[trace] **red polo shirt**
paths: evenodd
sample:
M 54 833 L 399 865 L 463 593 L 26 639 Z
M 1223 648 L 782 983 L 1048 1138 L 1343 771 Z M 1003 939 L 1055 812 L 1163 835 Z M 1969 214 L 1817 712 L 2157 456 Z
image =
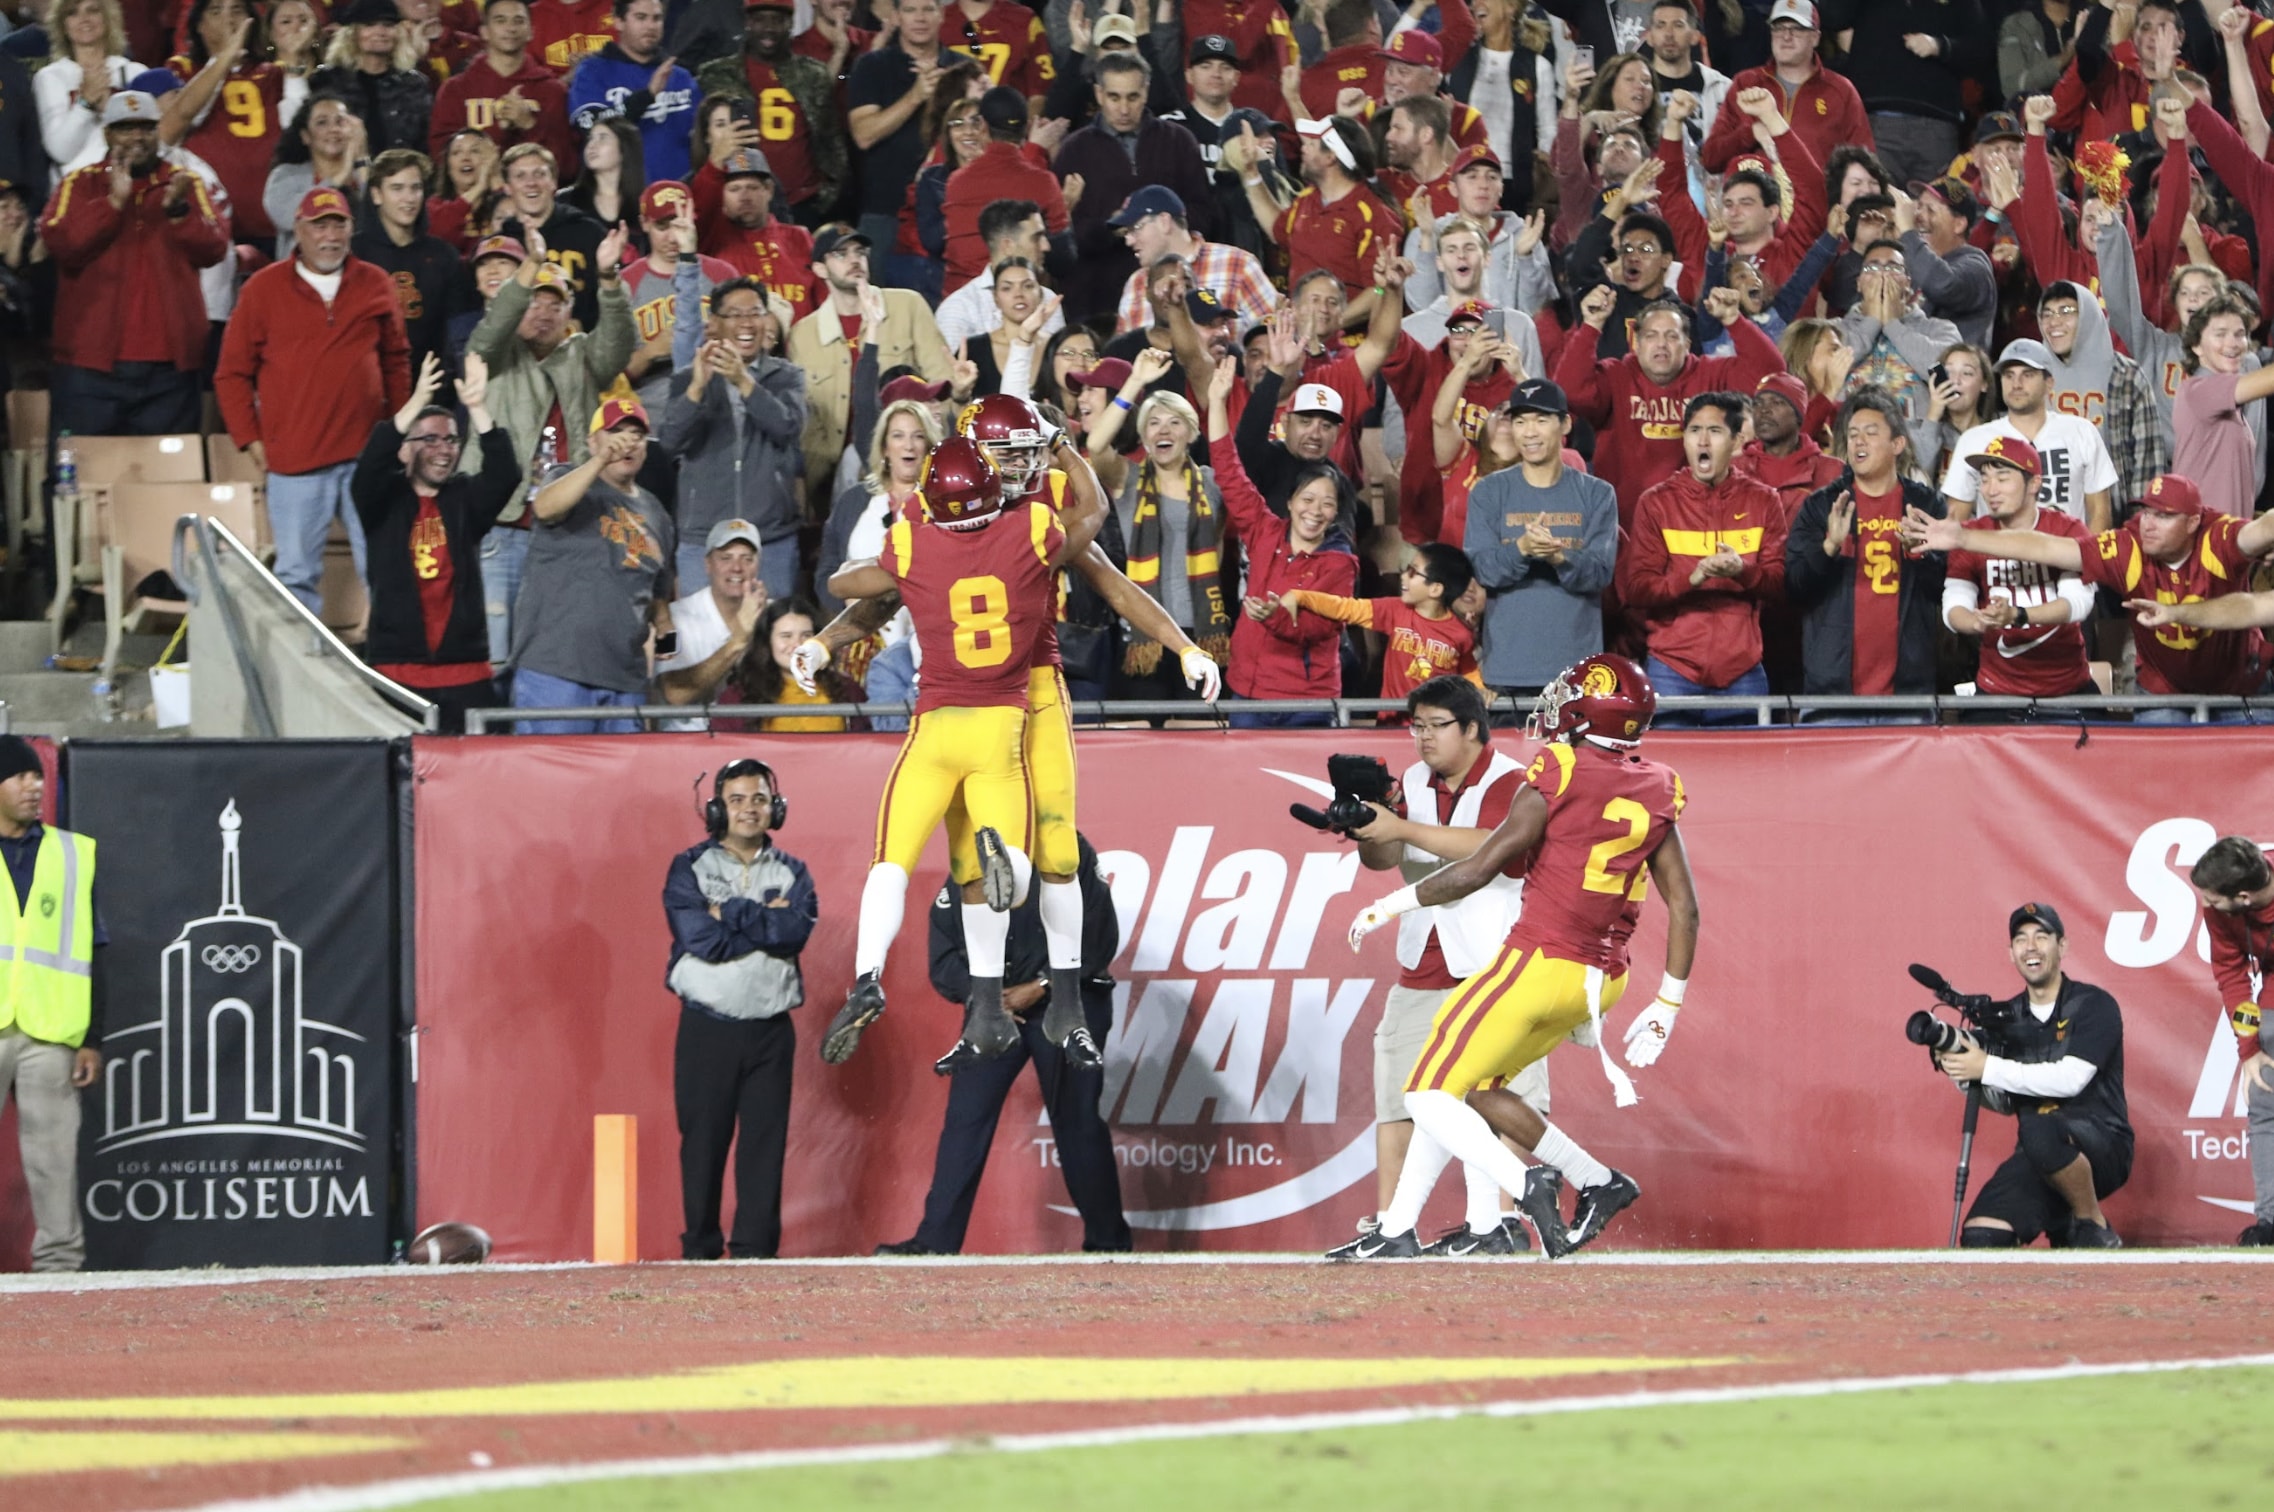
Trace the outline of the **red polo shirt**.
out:
M 949 175 L 943 206 L 947 231 L 945 251 L 947 289 L 958 289 L 988 270 L 987 248 L 978 228 L 979 216 L 995 200 L 1030 200 L 1041 206 L 1049 232 L 1056 234 L 1068 229 L 1069 217 L 1060 184 L 1040 149 L 1031 144 L 991 141 L 977 158 Z

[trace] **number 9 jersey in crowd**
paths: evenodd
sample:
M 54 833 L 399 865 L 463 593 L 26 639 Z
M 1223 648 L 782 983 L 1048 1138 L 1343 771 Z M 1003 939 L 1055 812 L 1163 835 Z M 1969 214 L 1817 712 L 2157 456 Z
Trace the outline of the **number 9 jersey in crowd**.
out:
M 1031 805 L 1025 749 L 1031 671 L 1045 638 L 1054 636 L 1056 574 L 1051 562 L 1066 540 L 1049 505 L 1029 499 L 1011 505 L 982 525 L 953 530 L 934 520 L 896 520 L 878 563 L 895 581 L 926 653 L 914 718 L 880 803 L 875 859 L 913 873 L 926 843 L 959 795 L 972 829 L 993 828 L 1013 847 L 1029 850 Z M 976 852 L 957 835 L 950 866 L 958 883 L 978 876 Z

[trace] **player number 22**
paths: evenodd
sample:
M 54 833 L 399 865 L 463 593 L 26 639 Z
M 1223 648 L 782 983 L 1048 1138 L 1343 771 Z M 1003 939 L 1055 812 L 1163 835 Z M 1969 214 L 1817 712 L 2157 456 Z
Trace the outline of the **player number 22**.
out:
M 1625 833 L 1608 838 L 1591 848 L 1582 884 L 1588 891 L 1628 897 L 1639 903 L 1647 893 L 1647 872 L 1638 867 L 1629 875 L 1616 874 L 1611 869 L 1618 858 L 1644 845 L 1651 823 L 1650 813 L 1643 805 L 1629 798 L 1612 798 L 1601 812 L 1605 820 L 1626 826 Z
M 1005 663 L 1013 652 L 1008 616 L 1008 596 L 1006 586 L 999 577 L 989 575 L 960 578 L 949 589 L 950 612 L 954 628 L 954 649 L 958 662 L 970 668 L 991 668 Z

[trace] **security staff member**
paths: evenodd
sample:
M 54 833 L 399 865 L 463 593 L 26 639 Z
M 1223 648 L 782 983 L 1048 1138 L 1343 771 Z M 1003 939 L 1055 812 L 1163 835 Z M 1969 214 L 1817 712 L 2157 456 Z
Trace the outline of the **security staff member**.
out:
M 1084 1252 L 1125 1252 L 1132 1249 L 1131 1231 L 1124 1217 L 1112 1139 L 1100 1110 L 1104 1069 L 1075 1070 L 1042 1032 L 1040 1012 L 1049 995 L 1048 954 L 1040 917 L 1039 889 L 1032 888 L 1010 915 L 1003 1003 L 1020 1021 L 1022 1042 L 1003 1057 L 967 1064 L 955 1072 L 922 1221 L 913 1239 L 877 1246 L 877 1255 L 959 1254 L 1004 1102 L 1021 1068 L 1031 1059 L 1041 1087 L 1067 1192 L 1084 1223 Z M 1079 837 L 1078 883 L 1083 902 L 1082 999 L 1091 1039 L 1102 1046 L 1111 1025 L 1113 980 L 1106 972 L 1120 946 L 1120 931 L 1111 893 L 1098 871 L 1096 854 L 1086 837 Z M 930 915 L 931 979 L 942 998 L 959 1005 L 968 997 L 971 981 L 959 900 L 950 886 L 941 888 Z
M 805 864 L 773 845 L 770 834 L 785 822 L 787 809 L 774 773 L 764 762 L 741 758 L 719 769 L 704 815 L 709 838 L 672 858 L 662 896 L 674 941 L 666 981 L 682 1002 L 674 1066 L 684 1217 L 682 1258 L 715 1260 L 722 1252 L 720 1206 L 726 1157 L 736 1138 L 736 1215 L 724 1252 L 734 1258 L 772 1258 L 779 1249 L 781 1188 L 788 1127 L 795 1034 L 787 1014 L 804 1001 L 799 956 L 818 918 L 817 895 Z
M 18 1105 L 20 1152 L 36 1226 L 30 1262 L 34 1271 L 76 1271 L 84 1260 L 84 1237 L 77 1196 L 76 1163 L 81 1113 L 79 1091 L 94 1084 L 102 1065 L 102 947 L 108 943 L 94 904 L 95 843 L 91 838 L 41 824 L 45 776 L 38 754 L 20 737 L 0 735 L 0 854 L 11 880 L 5 942 L 0 940 L 0 1103 L 11 1090 Z
M 2105 990 L 2068 979 L 2061 970 L 2066 938 L 2061 919 L 2051 906 L 2032 901 L 2009 915 L 2009 949 L 2026 990 L 2009 1001 L 1998 1055 L 1973 1042 L 1939 1056 L 1940 1068 L 1957 1083 L 1980 1081 L 1992 1111 L 2012 1111 L 2020 1124 L 2016 1150 L 1986 1182 L 1965 1222 L 1963 1248 L 2005 1248 L 2029 1244 L 2042 1232 L 2055 1247 L 2120 1248 L 2099 1203 L 2128 1180 L 2134 1148 L 2123 1085 L 2122 1028 L 2118 1004 Z

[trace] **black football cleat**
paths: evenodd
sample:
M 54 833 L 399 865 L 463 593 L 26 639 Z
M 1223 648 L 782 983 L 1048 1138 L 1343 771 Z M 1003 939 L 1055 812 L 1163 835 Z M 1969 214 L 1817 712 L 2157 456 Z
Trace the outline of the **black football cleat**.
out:
M 2239 1247 L 2257 1247 L 2274 1246 L 2274 1221 L 2262 1220 L 2257 1221 L 2241 1232 L 2235 1242 Z
M 990 909 L 999 914 L 1013 909 L 1016 890 L 1016 876 L 1008 848 L 998 831 L 991 827 L 983 827 L 977 831 L 975 842 L 981 869 L 981 880 L 985 902 Z
M 2073 1217 L 2068 1230 L 2069 1247 L 2077 1249 L 2117 1249 L 2122 1247 L 2122 1242 L 2109 1225 L 2093 1223 L 2080 1217 Z
M 1579 1190 L 1575 1215 L 1565 1234 L 1565 1254 L 1581 1248 L 1599 1236 L 1612 1218 L 1640 1197 L 1639 1185 L 1631 1178 L 1613 1169 L 1609 1181 Z
M 1519 1220 L 1509 1217 L 1484 1233 L 1477 1233 L 1464 1224 L 1448 1232 L 1422 1249 L 1422 1256 L 1433 1258 L 1476 1258 L 1501 1257 L 1530 1253 L 1530 1242 L 1528 1234 Z
M 833 1017 L 821 1045 L 820 1054 L 825 1062 L 833 1065 L 846 1063 L 856 1050 L 862 1033 L 881 1017 L 887 1003 L 877 972 L 867 972 L 858 977 L 844 1004 Z
M 1001 978 L 973 978 L 961 1036 L 954 1047 L 935 1063 L 935 1072 L 945 1077 L 979 1061 L 998 1059 L 1022 1043 L 1018 1021 L 1003 1007 Z
M 1400 1235 L 1390 1236 L 1377 1231 L 1362 1233 L 1351 1241 L 1327 1252 L 1324 1258 L 1330 1261 L 1387 1260 L 1420 1258 L 1423 1253 L 1415 1233 L 1410 1230 Z
M 1524 1193 L 1518 1199 L 1519 1212 L 1538 1238 L 1541 1252 L 1549 1258 L 1559 1258 L 1571 1250 L 1560 1211 L 1561 1173 L 1552 1167 L 1540 1165 L 1527 1170 Z
M 1061 1048 L 1067 1068 L 1080 1072 L 1102 1070 L 1105 1058 L 1085 1025 L 1075 1029 Z
M 936 1250 L 914 1237 L 899 1242 L 879 1244 L 872 1253 L 878 1257 L 916 1257 L 941 1255 L 948 1252 Z

